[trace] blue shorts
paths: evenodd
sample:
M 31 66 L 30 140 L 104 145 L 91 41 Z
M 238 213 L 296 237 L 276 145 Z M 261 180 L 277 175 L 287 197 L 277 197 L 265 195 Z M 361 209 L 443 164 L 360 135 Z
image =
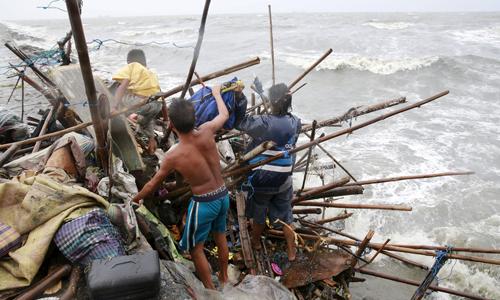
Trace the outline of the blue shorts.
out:
M 226 223 L 227 213 L 229 206 L 229 196 L 226 189 L 223 195 L 214 200 L 206 201 L 197 201 L 200 199 L 196 196 L 191 199 L 187 212 L 186 223 L 180 244 L 180 249 L 187 251 L 191 251 L 195 245 L 205 242 L 210 232 L 224 233 L 226 230 Z

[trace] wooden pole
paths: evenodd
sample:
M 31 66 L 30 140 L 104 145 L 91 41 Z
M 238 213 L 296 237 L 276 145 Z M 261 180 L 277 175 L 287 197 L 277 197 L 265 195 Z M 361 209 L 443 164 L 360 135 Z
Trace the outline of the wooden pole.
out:
M 25 291 L 20 295 L 13 300 L 30 300 L 35 299 L 42 294 L 48 288 L 57 282 L 63 277 L 70 273 L 71 269 L 71 265 L 63 265 L 58 267 L 51 273 L 38 282 L 31 286 Z
M 11 145 L 4 153 L 0 154 L 0 167 L 2 167 L 16 152 L 19 149 L 20 145 L 16 143 L 15 143 Z
M 24 110 L 25 92 L 25 86 L 23 76 L 21 79 L 21 103 L 22 101 L 21 108 L 21 122 L 23 122 L 24 118 Z
M 475 172 L 467 171 L 458 171 L 456 172 L 446 172 L 429 174 L 413 175 L 402 176 L 385 178 L 379 179 L 372 179 L 359 181 L 355 183 L 347 184 L 344 186 L 363 185 L 376 184 L 383 183 L 399 181 L 407 180 L 422 179 L 439 177 L 452 176 L 471 175 Z
M 323 219 L 315 222 L 318 224 L 322 225 L 324 224 L 333 222 L 346 219 L 352 216 L 354 214 L 352 213 L 345 213 L 331 218 Z
M 290 90 L 299 82 L 318 65 L 327 57 L 334 51 L 331 49 L 329 49 L 317 60 L 307 69 L 293 81 L 293 82 L 289 84 L 288 89 Z
M 312 152 L 314 147 L 312 147 L 308 149 L 307 160 L 302 184 L 301 191 L 304 189 L 307 178 L 308 171 L 310 163 Z M 313 141 L 315 138 L 316 126 L 317 122 L 315 119 L 312 124 L 312 131 L 310 137 L 310 141 Z
M 319 208 L 305 208 L 301 209 L 293 209 L 292 212 L 294 214 L 321 214 L 322 212 L 323 211 Z
M 345 172 L 353 181 L 357 182 L 357 181 L 353 175 L 336 159 L 334 159 L 336 158 L 320 144 L 318 144 L 319 149 L 323 151 L 329 158 Z M 312 134 L 310 135 L 309 133 L 305 132 L 303 133 L 313 141 Z M 314 131 L 316 129 L 313 129 L 313 133 Z
M 49 123 L 51 122 L 53 113 L 55 108 L 53 107 L 52 106 L 48 114 L 47 115 L 42 127 L 40 131 L 38 136 L 42 136 L 46 133 L 48 126 Z M 40 150 L 41 141 L 37 141 L 33 149 L 32 153 L 38 152 L 39 148 Z
M 323 198 L 327 198 L 343 196 L 350 195 L 363 194 L 364 190 L 362 186 L 340 186 L 342 187 L 335 188 L 325 192 L 307 197 L 305 200 L 310 200 Z
M 448 94 L 450 91 L 445 91 L 440 93 L 397 110 L 392 111 L 354 126 L 341 130 L 335 132 L 319 138 L 311 142 L 302 145 L 295 148 L 287 153 L 292 154 L 321 143 L 346 134 L 350 134 L 360 129 L 384 120 L 393 116 L 410 110 L 419 107 L 436 100 Z M 245 173 L 254 168 L 263 165 L 280 158 L 285 154 L 280 153 L 279 154 L 254 164 L 230 171 L 223 174 L 225 176 L 233 176 L 239 174 Z
M 202 80 L 206 81 L 238 71 L 260 63 L 260 59 L 258 57 L 230 67 L 225 69 L 214 72 L 202 77 Z M 40 140 L 45 140 L 54 137 L 61 136 L 67 133 L 80 130 L 94 124 L 91 122 L 86 122 L 65 129 L 60 131 L 33 138 L 28 139 L 23 141 L 17 142 L 20 146 L 36 142 Z M 152 97 L 152 99 L 158 99 L 162 97 L 169 97 L 181 91 L 184 85 L 180 85 L 172 89 L 163 93 L 158 94 Z M 110 118 L 132 111 L 136 110 L 142 106 L 148 103 L 148 101 L 143 101 L 143 102 L 121 110 L 110 115 Z M 15 143 L 9 143 L 0 145 L 0 150 L 8 148 Z M 191 81 L 191 86 L 199 84 L 199 81 L 195 80 Z
M 405 97 L 400 97 L 400 98 L 388 100 L 373 104 L 374 105 L 364 106 L 360 108 L 352 108 L 342 115 L 335 117 L 330 119 L 324 120 L 318 123 L 317 128 L 335 125 L 343 121 L 373 112 L 394 106 L 407 102 Z M 312 130 L 312 125 L 306 125 L 302 127 L 301 132 L 306 132 Z
M 248 161 L 267 150 L 268 150 L 276 145 L 276 143 L 272 141 L 265 141 L 248 152 L 244 155 L 236 162 L 234 164 L 227 167 L 227 171 L 238 167 L 239 165 Z
M 395 276 L 369 270 L 357 268 L 355 268 L 355 271 L 364 274 L 381 278 L 393 281 L 415 286 L 419 286 L 419 282 L 407 279 L 400 278 Z M 462 292 L 443 287 L 439 287 L 435 285 L 430 285 L 428 289 L 434 290 L 432 291 L 442 292 L 454 295 L 471 299 L 480 300 L 484 300 L 488 299 L 463 292 Z
M 200 26 L 198 34 L 198 38 L 197 43 L 194 50 L 194 53 L 191 65 L 188 74 L 183 90 L 182 90 L 180 98 L 184 98 L 185 95 L 190 86 L 190 85 L 194 71 L 195 71 L 196 65 L 199 55 L 204 35 L 206 21 L 211 0 L 205 0 L 205 4 L 203 12 Z
M 289 92 L 291 93 L 289 94 L 293 95 L 294 94 L 301 89 L 306 85 L 308 84 L 306 83 L 304 83 L 302 84 L 294 90 Z
M 73 36 L 78 54 L 80 66 L 84 83 L 92 121 L 94 127 L 97 144 L 96 151 L 99 162 L 105 173 L 107 174 L 108 170 L 108 154 L 107 135 L 105 131 L 107 120 L 102 120 L 99 112 L 98 105 L 97 95 L 86 42 L 85 35 L 81 19 L 78 0 L 66 0 L 66 5 L 72 30 Z
M 324 207 L 342 208 L 355 209 L 377 209 L 384 210 L 407 211 L 412 211 L 412 207 L 405 206 L 401 205 L 395 205 L 373 204 L 362 204 L 340 203 L 335 202 L 329 203 L 330 202 L 308 201 L 302 201 L 293 205 L 297 206 L 301 206 Z
M 245 265 L 249 269 L 251 274 L 255 274 L 255 268 L 256 262 L 255 262 L 253 250 L 251 245 L 250 236 L 248 232 L 248 226 L 245 214 L 245 200 L 246 202 L 245 196 L 243 192 L 237 192 L 236 196 L 237 214 L 239 226 L 239 232 L 242 249 Z
M 363 240 L 358 247 L 357 251 L 356 251 L 354 256 L 355 258 L 360 257 L 363 253 L 374 234 L 374 232 L 373 230 L 369 230 L 367 234 Z M 353 259 L 350 265 L 352 266 L 350 267 L 355 267 L 357 263 L 357 259 Z
M 314 228 L 319 228 L 339 235 L 350 239 L 356 241 L 361 242 L 361 240 L 356 237 L 346 233 L 329 228 L 318 224 L 300 219 L 299 222 L 303 225 Z M 428 266 L 422 264 L 408 259 L 390 252 L 383 250 L 381 250 L 382 255 L 383 254 L 406 264 L 420 268 L 424 270 L 429 270 Z
M 348 177 L 344 177 L 340 179 L 340 180 L 332 182 L 328 184 L 312 189 L 309 190 L 303 193 L 298 194 L 297 196 L 292 199 L 292 205 L 296 205 L 302 201 L 303 201 L 308 197 L 327 191 L 334 188 L 342 186 L 349 182 L 350 179 Z
M 271 11 L 271 5 L 268 5 L 269 18 L 270 30 L 270 41 L 271 51 L 272 69 L 272 77 L 273 87 L 275 84 L 275 62 L 274 53 L 273 34 L 272 16 Z

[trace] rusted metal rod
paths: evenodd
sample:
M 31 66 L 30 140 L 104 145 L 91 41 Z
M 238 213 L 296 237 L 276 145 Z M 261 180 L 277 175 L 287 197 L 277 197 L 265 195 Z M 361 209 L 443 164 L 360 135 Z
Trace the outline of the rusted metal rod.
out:
M 198 38 L 196 46 L 195 46 L 193 58 L 191 64 L 185 84 L 181 93 L 181 94 L 180 98 L 184 98 L 185 95 L 191 84 L 192 77 L 195 70 L 201 47 L 204 35 L 205 27 L 208 14 L 208 12 L 211 0 L 205 0 L 205 3 L 203 12 L 200 26 L 198 34 Z
M 397 110 L 392 111 L 354 126 L 352 127 L 337 131 L 327 135 L 314 140 L 314 141 L 301 145 L 290 151 L 287 153 L 292 154 L 308 148 L 318 144 L 332 139 L 346 134 L 350 134 L 358 130 L 391 117 L 396 115 L 424 105 L 431 102 L 436 100 L 448 94 L 450 91 L 445 91 Z M 260 162 L 227 172 L 222 175 L 226 176 L 232 176 L 244 173 L 256 167 L 263 165 L 280 158 L 285 154 L 281 153 L 269 158 L 261 161 Z
M 327 57 L 334 51 L 331 49 L 329 49 L 317 60 L 307 69 L 291 83 L 288 85 L 288 89 L 290 90 L 299 82 L 318 65 Z
M 419 286 L 420 282 L 412 280 L 400 278 L 395 276 L 374 271 L 359 268 L 355 268 L 355 271 L 364 274 L 381 278 L 406 284 L 415 286 Z M 477 296 L 463 292 L 454 290 L 447 288 L 441 287 L 434 285 L 430 285 L 428 289 L 434 290 L 432 291 L 442 292 L 454 295 L 471 299 L 480 300 L 485 300 L 488 298 Z
M 105 131 L 107 120 L 102 119 L 98 109 L 98 104 L 97 95 L 86 42 L 85 35 L 81 19 L 79 6 L 77 0 L 66 0 L 66 5 L 68 13 L 76 48 L 78 53 L 80 67 L 85 86 L 85 89 L 91 115 L 92 122 L 94 126 L 95 135 L 97 143 L 97 156 L 101 166 L 107 175 L 108 169 L 108 155 L 107 134 Z

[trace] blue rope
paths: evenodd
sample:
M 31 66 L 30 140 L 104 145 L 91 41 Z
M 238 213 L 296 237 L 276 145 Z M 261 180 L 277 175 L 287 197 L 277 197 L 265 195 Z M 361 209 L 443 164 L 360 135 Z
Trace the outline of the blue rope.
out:
M 448 246 L 447 246 L 446 250 L 440 250 L 436 251 L 435 261 L 429 272 L 422 283 L 420 285 L 415 293 L 415 295 L 424 295 L 425 291 L 424 287 L 428 287 L 430 284 L 438 274 L 440 270 L 446 263 L 448 256 L 452 251 L 452 247 Z

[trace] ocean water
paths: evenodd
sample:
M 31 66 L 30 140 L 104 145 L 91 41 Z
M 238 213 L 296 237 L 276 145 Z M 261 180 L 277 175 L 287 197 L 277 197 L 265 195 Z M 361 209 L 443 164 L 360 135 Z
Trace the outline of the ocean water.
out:
M 362 196 L 344 197 L 343 202 L 364 203 L 405 204 L 413 206 L 412 212 L 358 210 L 346 223 L 346 231 L 362 238 L 370 228 L 376 231 L 374 241 L 381 242 L 390 237 L 392 242 L 500 248 L 500 13 L 440 13 L 277 14 L 273 16 L 277 81 L 289 83 L 330 47 L 335 52 L 303 80 L 308 84 L 293 96 L 294 112 L 306 121 L 321 120 L 342 114 L 349 108 L 404 96 L 412 103 L 445 90 L 451 90 L 448 96 L 424 106 L 328 142 L 325 146 L 359 179 L 438 172 L 450 170 L 471 170 L 477 173 L 471 176 L 419 180 L 368 186 Z M 152 17 L 83 19 L 87 41 L 113 39 L 130 44 L 160 42 L 142 47 L 148 56 L 148 65 L 158 73 L 164 91 L 185 81 L 199 26 L 199 16 Z M 197 69 L 202 75 L 259 55 L 262 64 L 237 73 L 249 86 L 255 74 L 268 86 L 272 83 L 267 14 L 254 15 L 210 15 Z M 440 285 L 500 300 L 500 267 L 476 263 L 450 261 L 439 273 Z M 0 37 L 1 41 L 15 40 L 18 44 L 50 49 L 69 28 L 67 20 L 39 20 L 0 22 Z M 96 42 L 89 45 L 92 65 L 98 74 L 108 79 L 125 62 L 126 52 L 135 46 L 106 41 L 98 50 Z M 354 283 L 351 288 L 355 299 L 408 299 L 416 288 L 361 275 L 368 280 L 364 283 Z M 380 255 L 369 268 L 415 280 L 423 279 L 425 271 L 404 266 Z M 4 106 L 15 81 L 2 67 L 0 79 L 0 105 Z M 47 102 L 35 92 L 28 89 L 26 108 L 32 113 Z M 0 48 L 0 67 L 19 62 L 6 48 Z M 20 109 L 20 95 L 18 91 L 7 108 L 17 113 Z M 434 259 L 404 255 L 431 266 Z M 443 293 L 434 293 L 428 299 L 456 299 Z M 326 173 L 326 180 L 343 175 L 341 170 Z M 353 124 L 366 120 L 379 113 L 353 119 Z M 308 185 L 318 185 L 318 179 L 311 175 Z M 215 82 L 232 78 L 228 76 Z

